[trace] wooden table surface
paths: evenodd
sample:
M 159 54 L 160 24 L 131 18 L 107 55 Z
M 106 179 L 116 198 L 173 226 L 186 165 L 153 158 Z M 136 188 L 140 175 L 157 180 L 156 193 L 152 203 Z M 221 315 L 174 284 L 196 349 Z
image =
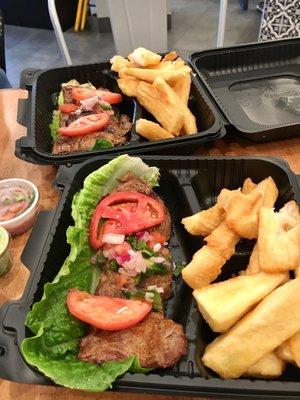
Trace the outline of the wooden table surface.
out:
M 27 92 L 19 89 L 0 90 L 0 179 L 19 177 L 33 181 L 39 189 L 41 197 L 41 209 L 48 210 L 55 208 L 59 198 L 59 193 L 51 187 L 57 170 L 50 166 L 39 166 L 22 161 L 14 156 L 15 140 L 26 134 L 26 130 L 16 122 L 18 98 L 27 98 Z M 0 379 L 0 400 L 79 400 L 83 399 L 96 400 L 128 400 L 149 399 L 154 396 L 116 393 L 109 392 L 97 394 L 93 394 L 53 387 L 19 384 Z M 235 142 L 230 139 L 216 141 L 213 147 L 209 149 L 199 148 L 197 154 L 216 156 L 231 156 L 250 155 L 271 156 L 282 157 L 287 161 L 294 172 L 300 174 L 300 138 L 299 138 L 265 144 L 258 144 L 239 139 Z M 30 232 L 13 239 L 11 250 L 13 258 L 13 266 L 10 272 L 4 277 L 0 278 L 0 305 L 9 299 L 17 299 L 21 296 L 27 281 L 29 273 L 19 259 Z M 167 396 L 155 396 L 155 400 L 166 400 L 172 398 Z M 183 397 L 177 397 L 178 400 L 188 399 Z

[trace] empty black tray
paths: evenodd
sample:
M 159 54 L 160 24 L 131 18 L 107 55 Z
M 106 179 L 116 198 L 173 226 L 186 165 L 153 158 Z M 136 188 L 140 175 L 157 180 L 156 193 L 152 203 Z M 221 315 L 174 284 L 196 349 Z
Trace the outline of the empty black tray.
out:
M 38 384 L 52 384 L 49 380 L 25 362 L 20 352 L 20 345 L 23 339 L 31 333 L 24 326 L 25 317 L 33 303 L 41 299 L 44 284 L 53 279 L 69 252 L 65 237 L 66 228 L 73 223 L 71 216 L 71 202 L 74 194 L 81 189 L 86 176 L 110 160 L 97 157 L 71 167 L 60 167 L 55 186 L 62 191 L 60 202 L 54 211 L 41 212 L 30 237 L 22 256 L 22 261 L 31 272 L 23 297 L 18 301 L 6 303 L 0 310 L 0 377 L 19 382 Z M 161 174 L 160 185 L 156 192 L 164 199 L 170 211 L 173 227 L 170 248 L 175 261 L 189 261 L 194 253 L 202 244 L 202 240 L 188 234 L 181 223 L 181 218 L 213 205 L 220 190 L 224 187 L 232 189 L 241 186 L 245 178 L 250 177 L 257 182 L 269 176 L 273 177 L 279 189 L 279 198 L 275 206 L 279 207 L 293 198 L 300 204 L 299 178 L 292 173 L 286 163 L 278 159 L 256 158 L 196 158 L 144 156 L 143 160 L 149 165 L 159 167 Z M 157 370 L 147 374 L 126 374 L 115 383 L 113 390 L 172 395 L 205 396 L 217 396 L 230 398 L 293 399 L 300 397 L 299 369 L 289 366 L 280 379 L 268 381 L 249 379 L 223 380 L 201 364 L 201 358 L 205 345 L 212 340 L 213 334 L 202 318 L 193 300 L 192 291 L 179 277 L 174 283 L 174 296 L 167 304 L 167 315 L 184 326 L 188 339 L 188 354 L 175 367 L 165 370 Z M 222 280 L 246 267 L 253 243 L 249 241 L 242 241 L 238 244 L 236 253 L 223 269 Z
M 205 87 L 208 93 L 217 106 L 229 130 L 234 130 L 252 141 L 263 142 L 287 138 L 300 135 L 300 39 L 289 39 L 278 41 L 250 44 L 195 53 L 191 57 L 190 62 L 197 74 L 200 81 Z
M 139 136 L 135 131 L 135 123 L 130 135 L 128 144 L 108 150 L 95 150 L 63 155 L 52 155 L 52 139 L 49 126 L 52 120 L 52 113 L 55 107 L 56 95 L 60 91 L 61 83 L 74 79 L 82 83 L 89 81 L 96 86 L 104 86 L 115 92 L 120 92 L 117 84 L 116 77 L 110 70 L 110 62 L 96 64 L 75 66 L 44 70 L 30 69 L 24 70 L 21 77 L 21 86 L 29 91 L 29 98 L 19 100 L 18 117 L 18 122 L 27 127 L 27 136 L 17 140 L 15 154 L 26 161 L 41 164 L 73 164 L 98 155 L 104 156 L 117 155 L 124 153 L 144 154 L 148 153 L 181 154 L 190 153 L 195 149 L 195 145 L 215 140 L 225 135 L 225 129 L 217 112 L 204 92 L 193 77 L 190 96 L 189 106 L 197 119 L 197 125 L 200 132 L 192 135 L 188 135 L 162 141 L 151 142 Z M 135 99 L 123 95 L 124 99 L 120 106 L 120 111 L 128 115 L 133 123 L 139 118 L 145 117 L 145 111 Z

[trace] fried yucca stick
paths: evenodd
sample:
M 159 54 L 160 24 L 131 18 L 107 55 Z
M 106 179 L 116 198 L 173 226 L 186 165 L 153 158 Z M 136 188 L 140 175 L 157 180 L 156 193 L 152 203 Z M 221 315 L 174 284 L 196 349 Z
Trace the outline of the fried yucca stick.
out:
M 281 359 L 286 362 L 293 364 L 295 364 L 295 361 L 294 356 L 290 348 L 289 341 L 290 340 L 285 340 L 275 351 L 276 355 Z
M 179 135 L 183 122 L 184 116 L 182 110 L 178 106 L 176 102 L 172 96 L 163 96 L 159 90 L 155 87 L 145 82 L 140 82 L 137 91 L 137 98 L 141 105 L 147 109 L 167 131 L 174 135 Z
M 229 331 L 219 337 L 206 347 L 204 355 L 202 359 L 205 365 L 215 371 L 223 378 L 237 378 L 244 374 L 251 366 L 264 356 L 275 349 L 283 342 L 300 330 L 300 279 L 297 278 L 289 281 L 276 289 L 261 301 L 256 308 L 245 316 Z
M 244 181 L 243 185 L 242 190 L 243 193 L 248 194 L 253 190 L 257 188 L 257 184 L 253 183 L 254 182 L 250 179 L 252 178 L 248 178 Z
M 194 116 L 189 109 L 180 99 L 174 90 L 167 83 L 163 78 L 159 77 L 153 82 L 153 86 L 160 90 L 161 92 L 175 103 L 184 115 L 183 129 L 185 134 L 192 134 L 197 132 L 197 129 L 196 120 Z
M 260 211 L 259 220 L 259 233 L 258 238 L 259 262 L 261 270 L 271 273 L 284 272 L 295 269 L 300 265 L 300 223 L 285 232 L 281 226 L 279 213 L 276 213 L 270 208 L 263 207 Z
M 297 366 L 300 368 L 300 331 L 297 332 L 297 333 L 287 340 L 288 344 L 288 345 L 291 352 L 293 356 L 293 358 Z
M 222 266 L 226 263 L 226 260 L 222 257 L 219 254 L 215 249 L 209 246 L 203 246 L 200 250 L 195 253 L 190 263 L 186 267 L 182 269 L 182 276 L 184 280 L 190 287 L 194 289 L 203 287 L 208 285 L 218 277 L 221 271 Z
M 137 95 L 137 89 L 140 82 L 141 81 L 133 77 L 129 76 L 130 77 L 121 78 L 117 80 L 118 85 L 123 94 L 124 94 L 131 97 L 136 97 Z
M 164 139 L 174 138 L 174 136 L 158 124 L 151 121 L 149 121 L 145 119 L 140 119 L 136 121 L 136 131 L 137 133 L 151 141 L 166 140 Z
M 216 279 L 221 272 L 222 267 L 226 262 L 235 252 L 235 246 L 239 239 L 238 235 L 229 229 L 223 221 L 209 236 L 204 239 L 207 241 L 208 245 L 204 246 L 197 252 L 194 255 L 191 262 L 182 270 L 182 277 L 188 285 L 194 289 L 200 288 L 206 286 Z
M 224 212 L 222 208 L 217 204 L 212 207 L 206 210 L 201 211 L 191 216 L 182 219 L 181 221 L 185 228 L 190 234 L 195 235 L 207 236 L 217 227 L 219 226 L 224 219 Z
M 143 67 L 146 67 L 150 65 L 154 65 L 159 63 L 162 57 L 160 55 L 142 47 L 139 47 L 134 50 L 130 55 L 129 53 L 128 59 Z
M 286 274 L 267 274 L 262 272 L 252 275 L 246 276 L 240 276 L 216 283 L 203 288 L 194 290 L 193 295 L 197 302 L 199 310 L 213 331 L 218 332 L 225 332 L 232 327 L 235 323 L 261 300 L 265 297 L 278 286 L 286 280 Z
M 175 81 L 182 78 L 186 76 L 186 71 L 182 69 L 172 70 L 167 68 L 153 69 L 132 68 L 124 67 L 119 72 L 121 79 L 125 75 L 133 76 L 141 80 L 152 83 L 157 77 L 162 77 L 166 81 L 170 82 Z
M 122 56 L 119 55 L 115 55 L 115 56 L 111 58 L 110 63 L 112 64 L 111 69 L 112 71 L 119 72 L 120 70 L 121 69 L 126 67 L 129 66 L 129 60 L 128 60 Z
M 228 228 L 227 224 L 223 221 L 223 222 L 211 232 L 211 234 L 204 239 L 209 246 L 212 247 L 226 260 L 230 259 L 235 252 L 235 245 L 239 242 L 240 238 L 235 232 Z
M 239 190 L 230 191 L 226 189 L 222 190 L 218 198 L 218 203 L 223 207 L 226 214 L 225 218 L 227 225 L 243 238 L 253 239 L 258 237 L 258 218 L 261 207 L 273 207 L 278 195 L 278 190 L 273 179 L 269 177 L 258 184 L 251 192 L 246 194 Z
M 188 105 L 189 96 L 190 92 L 191 84 L 191 75 L 189 74 L 188 73 L 185 77 L 177 80 L 173 83 L 172 87 L 182 102 L 186 105 Z
M 263 357 L 254 364 L 246 371 L 245 376 L 260 378 L 269 379 L 275 378 L 280 376 L 283 372 L 287 363 L 280 358 L 279 358 L 276 352 L 270 352 Z
M 259 255 L 257 242 L 254 247 L 251 255 L 249 261 L 249 263 L 246 270 L 245 271 L 246 275 L 256 274 L 257 273 L 261 271 L 259 263 Z
M 163 57 L 162 61 L 172 61 L 176 60 L 178 56 L 176 52 L 177 51 L 173 51 L 168 53 Z

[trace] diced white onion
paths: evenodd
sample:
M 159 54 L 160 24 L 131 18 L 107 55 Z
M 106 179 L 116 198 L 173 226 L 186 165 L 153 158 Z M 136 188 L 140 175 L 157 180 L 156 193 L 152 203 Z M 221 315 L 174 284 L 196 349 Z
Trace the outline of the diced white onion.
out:
M 150 290 L 154 290 L 158 293 L 164 293 L 164 291 L 163 287 L 159 287 L 156 285 L 149 285 L 147 288 L 147 290 L 152 291 Z
M 160 264 L 166 261 L 164 257 L 158 256 L 156 257 L 150 257 L 150 261 L 154 263 Z
M 154 297 L 154 294 L 150 292 L 146 292 L 145 295 L 145 300 L 148 301 L 152 301 Z
M 125 235 L 113 233 L 108 233 L 103 235 L 103 242 L 113 244 L 122 244 L 124 242 L 125 236 Z
M 157 251 L 161 250 L 162 247 L 160 243 L 156 243 L 153 247 L 153 249 L 155 252 L 159 252 Z

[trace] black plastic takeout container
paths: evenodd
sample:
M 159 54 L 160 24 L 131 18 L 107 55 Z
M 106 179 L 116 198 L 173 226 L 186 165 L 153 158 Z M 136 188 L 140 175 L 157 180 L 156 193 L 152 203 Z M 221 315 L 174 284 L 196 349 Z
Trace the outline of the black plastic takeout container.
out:
M 296 136 L 300 136 L 300 38 L 242 45 L 205 51 L 192 54 L 190 62 L 197 75 L 200 84 L 205 88 L 210 99 L 214 103 L 220 114 L 228 131 L 235 132 L 253 141 L 264 142 Z
M 224 187 L 231 189 L 240 187 L 246 178 L 251 177 L 256 183 L 269 176 L 273 177 L 279 190 L 279 197 L 275 207 L 281 207 L 286 202 L 294 198 L 300 205 L 300 177 L 293 174 L 286 163 L 278 159 L 244 157 L 240 158 L 168 157 L 146 156 L 142 158 L 148 165 L 159 167 L 161 175 L 160 186 L 154 189 L 164 200 L 170 211 L 173 228 L 170 246 L 174 261 L 189 262 L 195 251 L 201 247 L 203 241 L 186 233 L 181 222 L 181 218 L 213 205 L 220 190 Z M 7 303 L 0 309 L 0 377 L 15 381 L 36 384 L 54 384 L 26 363 L 20 352 L 20 345 L 23 339 L 31 334 L 24 324 L 26 315 L 33 303 L 41 299 L 44 284 L 52 280 L 59 270 L 69 251 L 65 236 L 66 228 L 73 223 L 71 216 L 71 202 L 74 194 L 82 188 L 83 181 L 87 175 L 110 160 L 96 157 L 81 164 L 60 168 L 56 181 L 56 186 L 61 192 L 61 198 L 56 210 L 41 212 L 22 255 L 22 261 L 31 272 L 23 297 L 17 301 Z M 234 380 L 223 380 L 201 363 L 201 356 L 207 343 L 211 342 L 214 335 L 200 315 L 193 300 L 192 290 L 178 277 L 174 282 L 174 297 L 166 304 L 166 315 L 184 326 L 188 339 L 188 355 L 182 358 L 178 364 L 172 368 L 164 370 L 155 370 L 149 374 L 126 374 L 114 384 L 113 390 L 170 395 L 203 396 L 233 398 L 274 399 L 291 399 L 300 398 L 299 369 L 289 365 L 280 379 L 268 381 L 242 378 Z M 236 253 L 224 267 L 220 280 L 230 277 L 246 266 L 254 242 L 242 241 L 238 244 Z
M 25 69 L 21 77 L 21 86 L 29 91 L 29 99 L 19 99 L 18 122 L 27 127 L 27 136 L 17 140 L 15 153 L 18 157 L 30 162 L 40 164 L 73 164 L 98 155 L 104 156 L 117 155 L 124 153 L 133 154 L 163 153 L 168 154 L 183 154 L 190 153 L 195 149 L 195 145 L 215 140 L 225 135 L 225 130 L 214 107 L 208 99 L 203 89 L 199 86 L 197 81 L 193 78 L 189 102 L 189 106 L 197 119 L 197 125 L 200 132 L 192 135 L 188 135 L 162 141 L 151 142 L 139 136 L 135 131 L 135 121 L 140 118 L 152 119 L 143 107 L 134 99 L 123 95 L 123 101 L 119 107 L 121 112 L 128 115 L 134 124 L 130 135 L 128 144 L 108 150 L 95 150 L 62 155 L 52 155 L 52 139 L 49 126 L 52 120 L 52 114 L 55 107 L 56 97 L 60 90 L 61 83 L 67 82 L 71 79 L 75 79 L 82 83 L 89 81 L 97 87 L 102 86 L 119 93 L 116 74 L 110 71 L 110 62 L 96 64 L 75 66 L 43 70 Z

